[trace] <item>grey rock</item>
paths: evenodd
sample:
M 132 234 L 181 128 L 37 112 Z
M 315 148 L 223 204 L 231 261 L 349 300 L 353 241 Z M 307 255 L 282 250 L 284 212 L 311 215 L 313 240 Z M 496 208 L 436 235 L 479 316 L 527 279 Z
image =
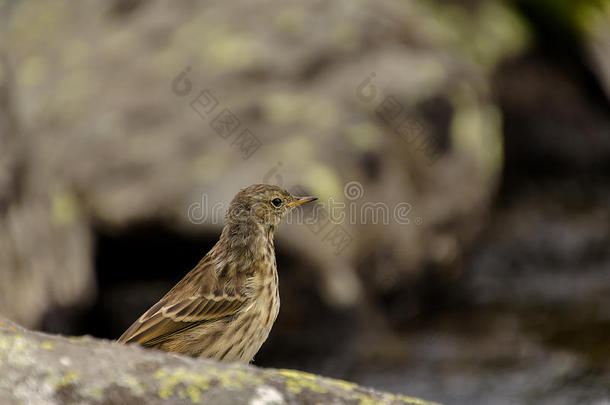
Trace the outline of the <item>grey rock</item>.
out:
M 327 404 L 402 404 L 435 405 L 420 399 L 380 392 L 351 383 L 293 370 L 279 369 L 263 369 L 241 364 L 227 364 L 145 349 L 87 337 L 63 337 L 29 331 L 4 318 L 0 318 L 0 404 L 198 404 L 238 405 Z

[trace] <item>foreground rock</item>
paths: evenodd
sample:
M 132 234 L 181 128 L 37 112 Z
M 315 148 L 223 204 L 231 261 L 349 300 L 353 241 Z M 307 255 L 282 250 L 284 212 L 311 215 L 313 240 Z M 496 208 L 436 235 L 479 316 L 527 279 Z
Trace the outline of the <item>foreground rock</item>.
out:
M 0 404 L 23 403 L 50 404 L 80 403 L 121 404 L 173 404 L 196 403 L 231 404 L 381 404 L 433 404 L 416 398 L 377 392 L 351 383 L 291 370 L 262 369 L 244 365 L 218 363 L 132 347 L 86 337 L 68 338 L 28 331 L 0 317 L 0 390 Z

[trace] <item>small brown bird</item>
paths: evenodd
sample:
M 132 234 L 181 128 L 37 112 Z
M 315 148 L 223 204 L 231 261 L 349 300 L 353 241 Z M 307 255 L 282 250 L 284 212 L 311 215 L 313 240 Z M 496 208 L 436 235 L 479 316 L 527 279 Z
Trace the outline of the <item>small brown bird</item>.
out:
M 146 347 L 224 361 L 251 361 L 267 337 L 279 311 L 279 301 L 278 278 L 273 239 L 275 228 L 290 209 L 318 198 L 311 197 L 297 197 L 274 185 L 256 184 L 241 190 L 233 199 L 226 214 L 225 224 L 218 242 L 185 277 L 123 333 L 117 342 L 126 343 L 134 342 Z

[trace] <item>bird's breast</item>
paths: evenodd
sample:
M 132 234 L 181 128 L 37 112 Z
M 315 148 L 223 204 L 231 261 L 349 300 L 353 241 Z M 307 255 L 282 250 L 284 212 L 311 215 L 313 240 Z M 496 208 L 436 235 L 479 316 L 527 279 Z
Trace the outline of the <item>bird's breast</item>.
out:
M 260 319 L 261 325 L 268 333 L 276 319 L 279 312 L 279 307 L 280 303 L 277 271 L 274 264 L 269 272 L 262 277 L 260 285 L 258 289 L 258 295 L 255 299 L 255 307 L 254 309 Z

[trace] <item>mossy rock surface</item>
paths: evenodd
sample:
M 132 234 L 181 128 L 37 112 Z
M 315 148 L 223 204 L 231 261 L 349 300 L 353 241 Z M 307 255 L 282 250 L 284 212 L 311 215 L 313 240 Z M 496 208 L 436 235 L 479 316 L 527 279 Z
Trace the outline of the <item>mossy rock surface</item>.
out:
M 227 364 L 127 346 L 88 337 L 63 337 L 28 331 L 0 317 L 0 404 L 162 404 L 258 404 L 415 404 L 424 405 L 433 403 L 416 398 L 379 392 L 352 383 L 293 370 L 264 369 L 240 364 Z

